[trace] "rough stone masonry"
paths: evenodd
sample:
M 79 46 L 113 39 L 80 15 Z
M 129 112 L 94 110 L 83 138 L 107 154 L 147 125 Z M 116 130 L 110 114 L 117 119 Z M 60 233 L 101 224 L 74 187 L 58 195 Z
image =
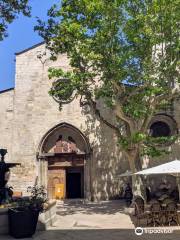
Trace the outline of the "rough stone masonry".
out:
M 36 180 L 48 187 L 49 162 L 48 164 L 49 154 L 52 154 L 49 146 L 53 147 L 56 139 L 61 132 L 72 134 L 80 146 L 84 144 L 84 150 L 86 154 L 84 160 L 84 197 L 93 200 L 105 200 L 113 198 L 118 198 L 122 192 L 122 179 L 117 176 L 128 169 L 128 164 L 126 159 L 117 145 L 115 135 L 111 129 L 100 123 L 87 107 L 84 109 L 80 108 L 79 99 L 75 99 L 71 102 L 64 105 L 62 111 L 59 110 L 59 105 L 48 93 L 51 87 L 52 81 L 48 79 L 48 67 L 60 67 L 65 70 L 70 69 L 69 62 L 65 54 L 59 56 L 57 61 L 53 62 L 50 59 L 44 44 L 39 44 L 16 54 L 15 88 L 0 92 L 0 147 L 8 149 L 8 155 L 5 161 L 20 163 L 20 165 L 12 169 L 10 182 L 9 184 L 13 186 L 15 191 L 22 191 L 25 196 L 27 187 L 34 184 Z M 178 131 L 180 124 L 180 106 L 178 100 L 165 112 L 160 113 L 152 122 L 161 121 L 167 124 L 172 134 Z M 178 159 L 180 155 L 179 143 L 175 143 L 167 147 L 172 149 L 172 153 L 165 157 L 151 160 L 151 166 L 170 160 Z M 111 115 L 101 103 L 100 107 L 103 109 L 103 114 L 109 121 L 113 121 Z M 146 159 L 144 165 L 148 164 Z

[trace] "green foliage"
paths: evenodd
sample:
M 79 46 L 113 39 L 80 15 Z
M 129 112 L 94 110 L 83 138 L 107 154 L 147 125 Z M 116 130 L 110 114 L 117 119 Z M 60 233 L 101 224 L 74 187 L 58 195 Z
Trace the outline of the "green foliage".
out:
M 17 16 L 17 15 L 21 13 L 25 16 L 30 16 L 30 8 L 28 5 L 29 0 L 1 0 L 0 3 L 0 41 L 4 39 L 3 38 L 7 36 L 7 31 L 6 33 L 7 27 L 7 25 L 13 22 L 13 21 Z
M 15 208 L 19 208 L 23 210 L 29 209 L 33 211 L 43 212 L 44 208 L 44 204 L 46 203 L 48 199 L 47 198 L 47 194 L 44 187 L 36 185 L 32 187 L 28 187 L 27 192 L 30 193 L 30 196 L 26 198 L 20 198 L 16 201 L 11 203 L 12 207 Z
M 119 143 L 123 146 L 126 151 L 130 149 L 144 149 L 140 147 L 152 142 L 152 138 L 148 137 L 147 131 L 151 116 L 163 106 L 167 105 L 174 97 L 175 87 L 179 82 L 178 72 L 179 50 L 179 0 L 155 0 L 151 1 L 137 0 L 130 1 L 126 0 L 63 0 L 60 6 L 54 6 L 48 11 L 49 19 L 47 23 L 38 20 L 39 25 L 35 28 L 45 40 L 54 60 L 59 53 L 66 53 L 69 59 L 72 70 L 68 71 L 64 71 L 61 69 L 50 69 L 50 78 L 55 79 L 60 78 L 67 78 L 70 80 L 69 84 L 65 84 L 60 87 L 61 91 L 50 90 L 52 96 L 68 97 L 67 93 L 71 89 L 75 90 L 77 95 L 83 96 L 89 104 L 102 98 L 108 107 L 112 109 L 117 120 L 123 122 L 125 126 L 122 134 L 122 129 L 118 129 L 121 136 Z M 159 154 L 156 152 L 154 144 L 146 150 L 147 154 L 154 152 L 154 156 Z M 120 111 L 116 111 L 118 105 Z
M 170 151 L 169 151 L 165 149 L 161 149 L 154 146 L 145 146 L 143 149 L 143 151 L 141 153 L 142 156 L 147 155 L 145 156 L 155 157 L 159 157 L 163 155 L 170 154 Z
M 163 147 L 165 146 L 169 146 L 177 140 L 178 138 L 177 136 L 161 137 L 153 137 L 147 136 L 147 138 L 145 139 L 141 154 L 142 156 L 145 155 L 152 157 L 158 157 L 162 155 L 169 154 L 170 154 L 171 151 L 166 148 Z
M 53 83 L 53 86 L 49 92 L 50 95 L 63 100 L 69 100 L 67 99 L 71 97 L 73 91 L 75 90 L 73 85 L 71 81 L 71 74 L 68 74 L 68 72 L 64 74 L 62 70 L 60 69 L 51 69 L 50 67 L 49 72 L 49 78 L 52 78 L 54 76 L 58 76 L 59 80 Z
M 166 150 L 168 149 L 163 147 L 165 146 L 169 146 L 173 143 L 178 139 L 178 136 L 160 137 L 152 137 L 147 134 L 145 134 L 138 132 L 139 133 L 135 133 L 133 136 L 127 137 L 123 137 L 119 138 L 118 143 L 119 144 L 127 151 L 131 149 L 131 147 L 135 144 L 140 144 L 141 146 L 141 150 L 140 154 L 141 156 L 158 157 L 165 154 L 169 154 L 170 152 L 170 150 Z
M 44 205 L 47 201 L 47 193 L 44 187 L 45 186 L 40 186 L 36 185 L 32 187 L 28 187 L 27 191 L 30 193 L 30 197 L 29 199 L 30 203 L 29 208 L 33 210 L 35 210 L 41 212 L 44 210 Z

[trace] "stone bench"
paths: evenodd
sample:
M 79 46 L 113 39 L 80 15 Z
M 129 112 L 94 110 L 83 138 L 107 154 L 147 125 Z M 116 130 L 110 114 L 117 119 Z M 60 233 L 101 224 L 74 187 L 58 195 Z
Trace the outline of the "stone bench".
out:
M 56 212 L 57 211 L 56 206 L 56 200 L 55 202 L 54 200 L 50 202 L 47 208 L 44 212 L 39 215 L 38 225 L 37 226 L 37 230 L 45 230 L 49 227 L 54 225 L 53 224 L 57 221 L 57 217 Z

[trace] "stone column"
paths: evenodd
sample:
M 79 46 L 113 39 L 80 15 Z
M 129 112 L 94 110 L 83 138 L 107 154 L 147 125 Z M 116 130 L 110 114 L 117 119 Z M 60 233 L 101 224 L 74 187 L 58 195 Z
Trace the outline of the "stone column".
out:
M 90 155 L 86 155 L 85 159 L 84 160 L 84 195 L 85 199 L 88 199 L 86 200 L 91 201 L 91 159 Z
M 47 189 L 48 177 L 48 162 L 46 157 L 41 157 L 37 160 L 39 160 L 39 177 L 38 175 L 39 179 L 39 184 L 42 185 Z

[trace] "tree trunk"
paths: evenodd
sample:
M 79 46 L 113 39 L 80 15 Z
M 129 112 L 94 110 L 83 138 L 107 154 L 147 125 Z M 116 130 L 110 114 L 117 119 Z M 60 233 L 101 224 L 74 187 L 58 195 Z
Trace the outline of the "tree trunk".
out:
M 142 169 L 142 163 L 141 165 L 139 154 L 134 152 L 134 155 L 132 152 L 129 156 L 129 163 L 131 172 L 133 173 L 132 178 L 132 186 L 133 198 L 136 198 L 138 196 L 142 197 L 145 202 L 146 202 L 146 199 L 145 186 L 144 186 L 142 177 L 140 175 L 136 175 L 134 174 Z

